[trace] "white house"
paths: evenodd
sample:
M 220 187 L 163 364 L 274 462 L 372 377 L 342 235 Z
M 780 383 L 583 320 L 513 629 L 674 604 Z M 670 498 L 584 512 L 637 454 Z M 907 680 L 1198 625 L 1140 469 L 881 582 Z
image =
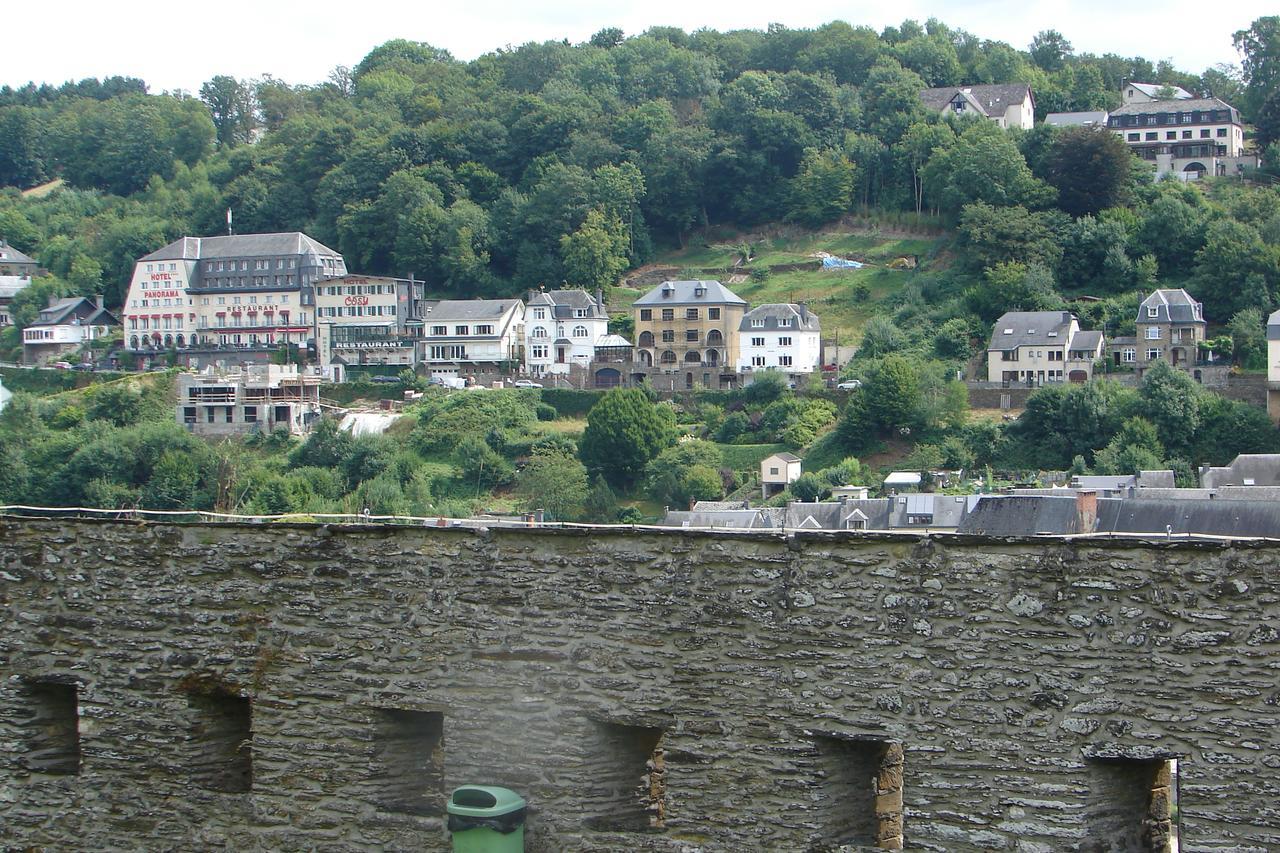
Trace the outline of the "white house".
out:
M 926 89 L 920 93 L 920 98 L 925 107 L 941 114 L 976 115 L 990 119 L 1002 128 L 1019 128 L 1030 130 L 1034 125 L 1035 102 L 1030 86 L 1024 83 L 1008 83 L 942 87 Z
M 1040 384 L 1066 381 L 1083 382 L 1092 377 L 1094 363 L 1105 353 L 1102 332 L 1082 331 L 1075 316 L 1065 311 L 1040 311 L 1036 312 L 1008 312 L 997 319 L 988 348 L 988 382 Z
M 802 474 L 802 459 L 792 454 L 783 452 L 771 455 L 762 460 L 760 464 L 760 479 L 762 487 L 762 497 L 765 499 L 784 490 Z
M 51 360 L 84 344 L 105 336 L 112 327 L 119 325 L 119 320 L 103 308 L 101 295 L 92 299 L 81 297 L 70 297 L 51 301 L 48 307 L 40 311 L 37 321 L 23 329 L 23 358 L 26 363 L 37 363 Z
M 1280 309 L 1270 315 L 1267 322 L 1267 381 L 1268 385 L 1267 404 L 1268 412 L 1274 422 L 1280 423 Z
M 1163 100 L 1187 100 L 1194 99 L 1194 95 L 1181 87 L 1172 85 L 1132 82 L 1123 85 L 1121 94 L 1123 103 L 1127 105 L 1133 103 L 1145 103 Z
M 739 326 L 737 367 L 738 371 L 775 369 L 789 373 L 809 373 L 819 366 L 821 355 L 821 331 L 818 317 L 807 309 L 805 304 L 762 304 L 744 315 Z
M 608 335 L 608 317 L 600 290 L 594 295 L 580 289 L 531 292 L 526 308 L 525 337 L 524 343 L 526 371 L 534 375 L 567 374 L 573 364 L 584 368 L 593 360 L 596 346 Z
M 523 301 L 516 299 L 470 300 L 428 300 L 424 302 L 422 316 L 424 331 L 419 362 L 426 365 L 432 375 L 452 376 L 482 368 L 496 369 L 521 360 L 524 336 L 525 308 Z
M 1169 173 L 1182 180 L 1194 180 L 1207 176 L 1237 175 L 1247 166 L 1257 166 L 1258 157 L 1244 152 L 1244 127 L 1238 110 L 1218 98 L 1194 98 L 1183 90 L 1176 90 L 1171 98 L 1156 98 L 1167 93 L 1149 84 L 1130 84 L 1124 89 L 1125 104 L 1111 112 L 1106 126 L 1127 143 L 1135 155 L 1153 164 L 1157 178 Z

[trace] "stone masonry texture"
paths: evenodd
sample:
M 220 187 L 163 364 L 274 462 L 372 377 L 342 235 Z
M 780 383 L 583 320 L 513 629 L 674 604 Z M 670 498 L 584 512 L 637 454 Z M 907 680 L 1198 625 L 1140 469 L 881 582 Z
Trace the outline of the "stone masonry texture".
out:
M 287 525 L 189 525 L 0 518 L 0 849 L 449 850 L 443 806 L 448 790 L 465 783 L 507 785 L 528 799 L 528 850 L 832 850 L 843 842 L 920 850 L 1139 850 L 1178 831 L 1182 850 L 1273 850 L 1280 847 L 1280 654 L 1280 546 L 1050 539 L 982 540 L 953 536 L 764 535 L 637 531 L 465 530 Z

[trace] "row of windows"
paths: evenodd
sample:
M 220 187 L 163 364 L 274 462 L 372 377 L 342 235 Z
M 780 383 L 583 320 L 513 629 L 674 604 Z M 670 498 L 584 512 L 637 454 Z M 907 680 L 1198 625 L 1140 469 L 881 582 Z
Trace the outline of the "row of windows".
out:
M 494 325 L 483 324 L 472 327 L 464 325 L 458 325 L 454 327 L 453 336 L 469 336 L 473 334 L 477 336 L 490 336 L 494 334 Z M 432 336 L 445 336 L 449 335 L 448 326 L 442 325 L 430 326 L 429 333 Z
M 349 317 L 360 316 L 396 316 L 395 306 L 370 305 L 368 306 L 345 306 L 323 307 L 316 308 L 319 317 L 334 317 L 345 316 Z
M 467 360 L 467 354 L 465 345 L 438 345 L 429 347 L 429 357 L 433 360 Z
M 592 317 L 592 311 L 588 309 L 574 309 L 573 314 L 574 318 L 583 319 Z M 547 311 L 543 308 L 534 308 L 532 312 L 534 320 L 543 320 L 547 319 Z M 696 319 L 697 309 L 688 309 L 694 313 L 694 319 Z
M 778 366 L 785 367 L 792 366 L 793 360 L 791 356 L 787 355 L 781 355 L 778 359 Z M 766 366 L 766 358 L 763 356 L 752 356 L 751 363 L 753 367 L 762 367 Z
M 297 284 L 297 278 L 294 274 L 269 276 L 268 275 L 245 277 L 227 277 L 206 279 L 201 282 L 203 287 L 220 288 L 282 286 L 293 286 Z
M 1113 116 L 1110 123 L 1112 127 L 1122 126 L 1129 127 L 1142 125 L 1149 126 L 1157 126 L 1182 124 L 1232 123 L 1231 111 L 1219 111 L 1202 111 L 1148 114 L 1144 115 L 1131 115 Z
M 150 263 L 146 265 L 146 272 L 163 272 L 167 271 L 171 272 L 176 271 L 176 263 L 158 263 L 152 264 Z
M 142 307 L 178 307 L 183 305 L 183 300 L 180 298 L 157 298 L 149 299 L 145 298 L 140 300 L 137 299 L 131 300 L 131 307 L 135 308 Z M 191 299 L 186 299 L 186 305 L 192 305 L 193 303 Z
M 205 261 L 205 272 L 243 271 L 250 270 L 250 260 L 232 261 Z M 252 269 L 261 271 L 271 269 L 271 259 L 259 259 L 253 261 Z M 286 259 L 276 259 L 275 269 L 286 269 L 286 264 Z M 287 262 L 287 268 L 292 269 L 297 266 L 297 258 L 289 258 Z
M 700 308 L 686 308 L 685 313 L 685 320 L 700 320 Z M 721 316 L 721 309 L 717 307 L 708 307 L 707 312 L 707 319 L 718 320 Z M 675 309 L 661 309 L 661 320 L 666 321 L 673 321 L 675 317 Z M 640 321 L 653 321 L 653 309 L 640 309 Z
M 778 328 L 789 328 L 792 324 L 792 318 L 778 318 L 777 322 Z M 765 328 L 765 320 L 762 318 L 753 318 L 751 321 L 751 328 Z
M 242 299 L 247 299 L 247 304 L 252 305 L 259 304 L 259 295 L 250 295 L 246 297 L 236 296 L 231 297 L 231 305 L 238 305 L 242 304 Z M 262 304 L 269 305 L 273 304 L 274 296 L 270 294 L 262 296 Z M 279 304 L 286 305 L 290 303 L 289 294 L 279 294 Z M 227 305 L 227 297 L 219 296 L 214 298 L 217 305 Z M 210 305 L 210 297 L 201 297 L 201 305 Z
M 536 326 L 531 329 L 530 337 L 536 339 L 543 339 L 548 337 L 548 333 L 545 327 Z M 586 338 L 590 336 L 587 327 L 579 325 L 572 328 L 572 337 L 577 338 Z M 557 330 L 557 336 L 564 336 L 564 327 L 560 326 Z
M 766 339 L 763 337 L 752 337 L 750 345 L 753 347 L 762 347 L 766 346 Z M 792 338 L 788 337 L 779 337 L 777 345 L 781 347 L 790 347 L 792 344 Z
M 389 284 L 385 285 L 379 284 L 377 285 L 361 285 L 327 286 L 318 288 L 322 295 L 336 296 L 341 295 L 394 295 L 396 286 Z
M 174 318 L 169 317 L 155 319 L 154 323 L 154 329 L 175 329 L 179 330 L 183 329 L 183 318 L 179 316 Z M 139 318 L 133 317 L 130 320 L 130 330 L 147 330 L 153 327 L 150 323 L 150 318 L 144 317 Z
M 1132 142 L 1143 141 L 1142 134 L 1135 132 L 1127 133 L 1127 141 Z M 1159 137 L 1158 132 L 1145 132 L 1145 141 L 1158 141 Z M 1177 140 L 1179 136 L 1177 131 L 1166 131 L 1165 140 Z M 1211 138 L 1211 130 L 1206 128 L 1199 131 L 1199 138 L 1206 139 Z M 1181 139 L 1192 139 L 1194 133 L 1190 130 L 1182 130 Z M 1218 128 L 1215 134 L 1219 137 L 1227 137 L 1227 130 L 1223 128 Z

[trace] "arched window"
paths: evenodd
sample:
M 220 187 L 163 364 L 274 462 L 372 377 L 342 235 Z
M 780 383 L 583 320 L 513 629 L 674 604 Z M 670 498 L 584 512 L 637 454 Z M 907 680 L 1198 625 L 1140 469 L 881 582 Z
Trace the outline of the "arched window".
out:
M 139 347 L 139 337 L 135 335 L 130 337 L 130 349 L 137 350 Z
M 676 354 L 670 350 L 666 350 L 661 354 L 660 361 L 664 364 L 675 364 L 677 360 Z
M 687 363 L 700 363 L 701 359 L 700 355 L 698 351 L 690 351 L 685 354 L 684 361 Z
M 169 348 L 173 346 L 173 335 L 164 335 L 164 347 Z
M 543 339 L 547 337 L 547 332 L 545 328 L 540 326 L 535 326 L 532 331 L 532 337 L 536 339 Z
M 183 334 L 176 335 L 176 347 L 181 348 L 185 346 L 185 342 Z
M 573 338 L 585 338 L 588 334 L 586 327 L 582 325 L 578 325 L 573 328 Z
M 707 345 L 719 346 L 723 344 L 723 338 L 722 333 L 718 330 L 714 329 L 707 333 Z
M 652 332 L 646 331 L 640 334 L 638 346 L 643 347 L 650 347 L 654 346 L 654 336 Z

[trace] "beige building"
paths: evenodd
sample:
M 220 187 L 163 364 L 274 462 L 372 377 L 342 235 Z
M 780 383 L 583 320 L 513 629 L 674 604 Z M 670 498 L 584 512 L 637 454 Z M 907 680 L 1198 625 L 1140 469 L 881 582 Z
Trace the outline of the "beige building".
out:
M 1136 321 L 1135 365 L 1139 371 L 1162 359 L 1167 360 L 1175 367 L 1186 370 L 1196 364 L 1200 358 L 1198 345 L 1206 339 L 1206 324 L 1201 303 L 1197 302 L 1184 289 L 1157 289 L 1140 304 Z
M 719 281 L 664 281 L 636 301 L 633 306 L 636 340 L 635 360 L 643 366 L 685 373 L 685 388 L 714 386 L 722 372 L 732 372 L 739 358 L 740 346 L 740 327 L 748 305 Z
M 766 499 L 783 491 L 799 478 L 802 473 L 802 460 L 793 454 L 785 452 L 781 452 L 768 456 L 760 462 L 760 479 L 762 490 L 762 499 Z
M 416 345 L 421 340 L 423 331 L 420 314 L 424 285 L 421 281 L 374 276 L 348 275 L 317 281 L 315 287 L 316 315 L 318 323 L 318 360 L 321 365 L 401 365 L 409 367 L 416 362 Z
M 1274 422 L 1280 425 L 1280 309 L 1269 316 L 1267 324 L 1267 380 L 1268 384 L 1267 403 L 1268 412 Z
M 1194 180 L 1206 176 L 1238 175 L 1245 166 L 1257 166 L 1257 157 L 1244 153 L 1244 128 L 1238 110 L 1217 98 L 1195 98 L 1181 88 L 1132 83 L 1122 89 L 1124 105 L 1111 112 L 1106 123 L 1110 130 L 1125 140 L 1135 155 L 1151 163 L 1155 168 L 1157 178 L 1170 174 L 1182 180 Z
M 1065 311 L 1041 311 L 1037 312 L 1008 312 L 997 319 L 988 348 L 988 381 L 1034 385 L 1064 381 L 1087 382 L 1093 375 L 1094 363 L 1104 355 L 1103 333 L 1096 331 L 1082 331 L 1075 316 Z

